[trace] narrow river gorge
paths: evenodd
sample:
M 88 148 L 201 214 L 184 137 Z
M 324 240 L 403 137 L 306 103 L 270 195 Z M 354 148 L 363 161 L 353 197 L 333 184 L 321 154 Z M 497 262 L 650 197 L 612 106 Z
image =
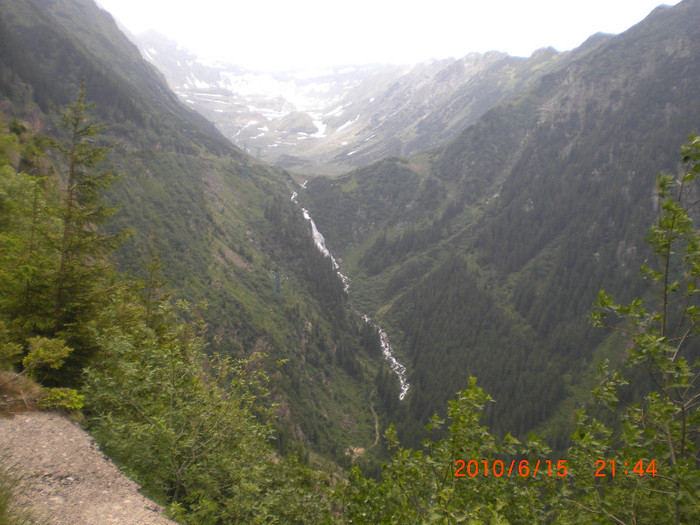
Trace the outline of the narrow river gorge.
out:
M 396 359 L 394 350 L 389 341 L 386 331 L 372 320 L 367 314 L 357 311 L 366 323 L 371 324 L 378 332 L 380 339 L 383 354 L 391 369 L 396 375 L 400 384 L 399 399 L 403 400 L 408 392 L 410 387 L 407 377 L 406 367 Z M 304 218 L 309 222 L 310 232 L 318 250 L 331 260 L 333 266 L 343 283 L 345 292 L 348 293 L 350 280 L 349 277 L 342 273 L 340 265 L 332 254 L 326 244 L 325 239 L 318 229 L 313 219 L 306 208 L 302 208 Z M 297 202 L 297 197 L 298 193 L 294 192 L 291 196 L 292 201 Z M 306 180 L 301 186 L 303 190 L 306 186 Z

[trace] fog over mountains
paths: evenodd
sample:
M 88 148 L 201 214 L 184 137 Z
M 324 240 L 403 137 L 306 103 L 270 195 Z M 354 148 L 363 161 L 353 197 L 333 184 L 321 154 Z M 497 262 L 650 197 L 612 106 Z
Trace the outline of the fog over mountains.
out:
M 207 63 L 161 35 L 150 32 L 134 37 L 144 56 L 161 70 L 180 99 L 210 119 L 234 143 L 260 158 L 300 173 L 335 174 L 392 155 L 411 156 L 443 144 L 479 118 L 485 111 L 530 85 L 537 75 L 558 61 L 562 57 L 552 49 L 541 49 L 528 59 L 511 57 L 503 53 L 471 54 L 460 59 L 435 60 L 417 65 L 385 65 L 341 66 L 320 70 L 267 73 L 251 71 L 232 65 Z

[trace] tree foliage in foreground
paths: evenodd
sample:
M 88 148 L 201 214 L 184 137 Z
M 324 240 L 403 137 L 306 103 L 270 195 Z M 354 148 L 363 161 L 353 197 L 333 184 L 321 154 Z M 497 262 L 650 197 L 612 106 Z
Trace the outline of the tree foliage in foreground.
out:
M 113 172 L 98 169 L 110 147 L 97 145 L 96 141 L 104 126 L 90 119 L 89 112 L 94 105 L 87 102 L 84 81 L 75 101 L 60 112 L 62 128 L 68 132 L 69 140 L 66 146 L 56 142 L 54 147 L 62 154 L 65 164 L 63 186 L 58 209 L 54 212 L 61 224 L 56 234 L 47 236 L 48 242 L 58 255 L 58 265 L 53 276 L 53 286 L 51 302 L 53 308 L 52 319 L 53 326 L 49 327 L 50 334 L 55 337 L 62 337 L 75 346 L 74 357 L 69 360 L 67 373 L 78 371 L 89 357 L 89 344 L 80 328 L 105 302 L 105 296 L 110 293 L 110 278 L 112 274 L 109 256 L 124 238 L 124 234 L 107 234 L 100 228 L 116 210 L 103 202 L 101 192 L 110 187 L 116 176 Z
M 201 320 L 189 323 L 177 322 L 178 318 L 196 312 L 196 308 L 181 301 L 176 306 L 182 310 L 176 317 L 176 308 L 161 303 L 151 307 L 151 319 L 157 318 L 158 328 L 149 328 L 144 321 L 144 305 L 129 305 L 120 300 L 113 305 L 105 320 L 113 315 L 113 328 L 105 330 L 99 339 L 103 354 L 100 362 L 85 371 L 86 414 L 92 430 L 106 451 L 141 482 L 152 497 L 169 505 L 174 516 L 188 523 L 246 523 L 275 521 L 286 522 L 299 521 L 310 504 L 316 510 L 324 506 L 313 487 L 324 479 L 297 465 L 293 459 L 279 460 L 269 442 L 271 436 L 269 410 L 263 407 L 266 383 L 258 355 L 241 362 L 222 356 L 205 354 Z
M 475 378 L 470 378 L 468 389 L 460 393 L 458 398 L 450 402 L 448 411 L 449 435 L 437 441 L 425 440 L 423 450 L 411 450 L 400 447 L 393 427 L 387 431 L 386 436 L 394 455 L 389 463 L 384 465 L 381 480 L 364 479 L 357 467 L 351 472 L 348 485 L 335 497 L 346 520 L 352 523 L 506 523 L 511 522 L 534 523 L 547 521 L 556 507 L 554 498 L 558 475 L 554 465 L 554 478 L 544 475 L 528 477 L 533 472 L 538 459 L 548 458 L 550 451 L 546 445 L 533 437 L 523 444 L 508 434 L 502 439 L 497 438 L 480 422 L 485 404 L 492 401 L 476 384 Z M 434 415 L 428 429 L 437 431 L 447 423 Z M 515 460 L 515 474 L 508 476 L 511 460 Z
M 31 352 L 30 339 L 37 337 L 60 340 L 70 350 L 60 362 L 47 367 L 35 362 L 35 377 L 45 382 L 76 387 L 80 383 L 81 370 L 94 356 L 97 350 L 91 330 L 96 317 L 115 285 L 115 276 L 109 256 L 124 237 L 125 233 L 107 234 L 100 228 L 115 211 L 101 201 L 101 192 L 110 186 L 116 175 L 98 169 L 108 147 L 96 145 L 97 136 L 103 127 L 90 119 L 91 104 L 87 103 L 85 90 L 82 86 L 74 103 L 61 110 L 61 127 L 67 134 L 67 143 L 33 137 L 16 121 L 3 138 L 7 162 L 0 167 L 0 209 L 2 230 L 0 234 L 0 310 L 13 340 Z M 58 156 L 54 166 L 48 160 L 47 151 L 57 152 Z M 18 157 L 17 168 L 28 170 L 19 172 L 10 162 L 13 156 Z
M 659 215 L 646 238 L 656 257 L 655 266 L 642 265 L 643 276 L 652 282 L 657 298 L 655 308 L 638 299 L 624 305 L 615 303 L 610 295 L 601 290 L 596 308 L 591 316 L 595 325 L 604 326 L 611 314 L 616 320 L 613 325 L 629 340 L 624 357 L 625 372 L 610 370 L 609 362 L 601 365 L 606 377 L 596 390 L 596 397 L 610 412 L 597 418 L 581 411 L 571 454 L 578 473 L 575 491 L 568 498 L 584 513 L 581 522 L 654 523 L 700 523 L 700 340 L 700 235 L 693 222 L 698 216 L 697 204 L 700 200 L 700 138 L 692 136 L 681 152 L 685 170 L 681 176 L 663 175 L 658 176 Z M 605 466 L 604 476 L 584 476 L 585 468 Z M 641 393 L 641 401 L 629 404 L 629 385 Z M 618 470 L 612 478 L 612 460 Z

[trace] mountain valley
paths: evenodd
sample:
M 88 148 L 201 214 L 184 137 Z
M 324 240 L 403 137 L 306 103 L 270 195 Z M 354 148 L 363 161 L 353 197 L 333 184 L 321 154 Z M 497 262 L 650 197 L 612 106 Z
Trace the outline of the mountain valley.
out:
M 108 14 L 98 9 L 91 0 L 56 0 L 40 6 L 32 2 L 2 2 L 0 85 L 3 115 L 31 123 L 34 129 L 60 133 L 54 108 L 71 102 L 84 76 L 88 97 L 95 102 L 96 117 L 107 124 L 104 143 L 116 143 L 106 162 L 123 176 L 105 196 L 109 203 L 121 206 L 108 227 L 114 231 L 130 229 L 133 233 L 116 254 L 120 270 L 142 278 L 153 252 L 164 262 L 163 277 L 175 297 L 209 305 L 202 314 L 208 325 L 208 340 L 215 351 L 242 358 L 257 352 L 265 353 L 270 370 L 278 378 L 273 396 L 279 405 L 278 444 L 283 450 L 305 443 L 317 452 L 343 463 L 348 446 L 361 447 L 373 443 L 375 420 L 366 386 L 382 363 L 379 338 L 358 316 L 344 310 L 343 285 L 323 256 L 315 249 L 300 208 L 289 199 L 298 183 L 290 174 L 257 161 L 232 145 L 199 114 L 181 105 L 154 68 L 142 60 L 135 46 L 122 35 Z
M 593 35 L 577 49 L 562 53 L 545 47 L 526 59 L 495 52 L 409 65 L 338 66 L 325 71 L 261 73 L 229 64 L 208 64 L 158 33 L 125 36 L 110 15 L 91 0 L 0 0 L 0 222 L 4 255 L 0 254 L 0 364 L 17 347 L 13 370 L 27 376 L 39 336 L 78 348 L 43 378 L 47 387 L 68 387 L 86 397 L 85 420 L 108 453 L 180 522 L 225 523 L 252 520 L 301 522 L 310 514 L 319 522 L 423 522 L 428 520 L 580 523 L 629 510 L 621 522 L 667 515 L 671 506 L 690 523 L 698 514 L 691 493 L 699 480 L 695 441 L 683 450 L 688 491 L 635 508 L 628 500 L 659 493 L 648 479 L 605 485 L 623 505 L 617 510 L 589 486 L 600 481 L 580 474 L 586 461 L 621 457 L 672 466 L 666 445 L 677 438 L 658 436 L 634 418 L 638 401 L 654 408 L 653 388 L 675 372 L 684 378 L 662 392 L 696 388 L 700 348 L 687 334 L 695 333 L 695 269 L 694 233 L 677 234 L 686 252 L 659 249 L 661 233 L 700 219 L 692 204 L 682 219 L 663 222 L 672 207 L 657 174 L 677 175 L 682 184 L 678 201 L 700 197 L 693 174 L 700 170 L 693 133 L 700 132 L 700 0 L 658 7 L 646 19 L 619 35 Z M 129 236 L 108 258 L 115 274 L 105 279 L 101 306 L 64 324 L 26 321 L 11 295 L 66 257 L 43 255 L 22 267 L 10 254 L 55 249 L 54 232 L 35 242 L 34 227 L 42 216 L 50 233 L 66 218 L 50 203 L 39 213 L 39 189 L 48 204 L 70 192 L 70 133 L 63 128 L 60 108 L 75 108 L 79 92 L 96 104 L 85 109 L 107 127 L 84 145 L 105 150 L 104 167 L 120 176 L 100 193 L 105 208 L 119 207 L 103 227 L 87 223 L 81 231 Z M 687 355 L 674 371 L 651 372 L 664 359 L 639 360 L 651 371 L 630 371 L 632 385 L 615 397 L 598 368 L 628 366 L 646 339 L 622 338 L 631 325 L 664 343 L 667 307 L 669 319 L 694 323 L 679 344 Z M 461 459 L 511 459 L 568 458 L 573 474 L 566 480 L 460 479 L 454 471 Z M 601 288 L 623 304 L 641 301 L 664 310 L 654 318 L 633 307 L 616 309 L 615 334 L 595 327 L 600 308 L 614 309 Z M 700 434 L 697 404 L 687 404 L 682 393 L 672 417 L 690 417 L 668 431 Z M 617 421 L 590 405 L 594 388 L 613 406 L 632 406 L 626 419 Z M 36 298 L 61 285 L 55 278 L 33 288 Z M 13 197 L 20 187 L 34 188 L 33 199 Z M 153 402 L 161 412 L 147 413 L 138 400 Z M 36 309 L 49 315 L 61 309 L 49 303 Z M 666 303 L 678 291 L 688 303 Z M 90 268 L 101 255 L 80 258 Z M 476 492 L 460 480 L 484 483 Z M 95 299 L 77 301 L 76 312 Z M 198 455 L 211 442 L 212 456 Z M 167 427 L 182 416 L 180 429 Z

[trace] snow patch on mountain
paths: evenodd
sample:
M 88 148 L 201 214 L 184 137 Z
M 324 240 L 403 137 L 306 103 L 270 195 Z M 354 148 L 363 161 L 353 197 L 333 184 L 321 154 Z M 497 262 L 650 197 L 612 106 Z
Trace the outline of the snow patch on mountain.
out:
M 357 122 L 360 118 L 360 114 L 358 114 L 354 119 L 343 124 L 336 129 L 336 133 L 341 131 Z
M 336 117 L 342 115 L 344 112 L 344 107 L 345 106 L 341 105 L 334 109 L 329 112 L 325 113 L 326 118 L 327 117 Z
M 326 124 L 321 121 L 313 121 L 313 123 L 317 128 L 317 133 L 310 135 L 311 137 L 316 138 L 322 138 L 326 137 L 325 130 L 326 132 Z

